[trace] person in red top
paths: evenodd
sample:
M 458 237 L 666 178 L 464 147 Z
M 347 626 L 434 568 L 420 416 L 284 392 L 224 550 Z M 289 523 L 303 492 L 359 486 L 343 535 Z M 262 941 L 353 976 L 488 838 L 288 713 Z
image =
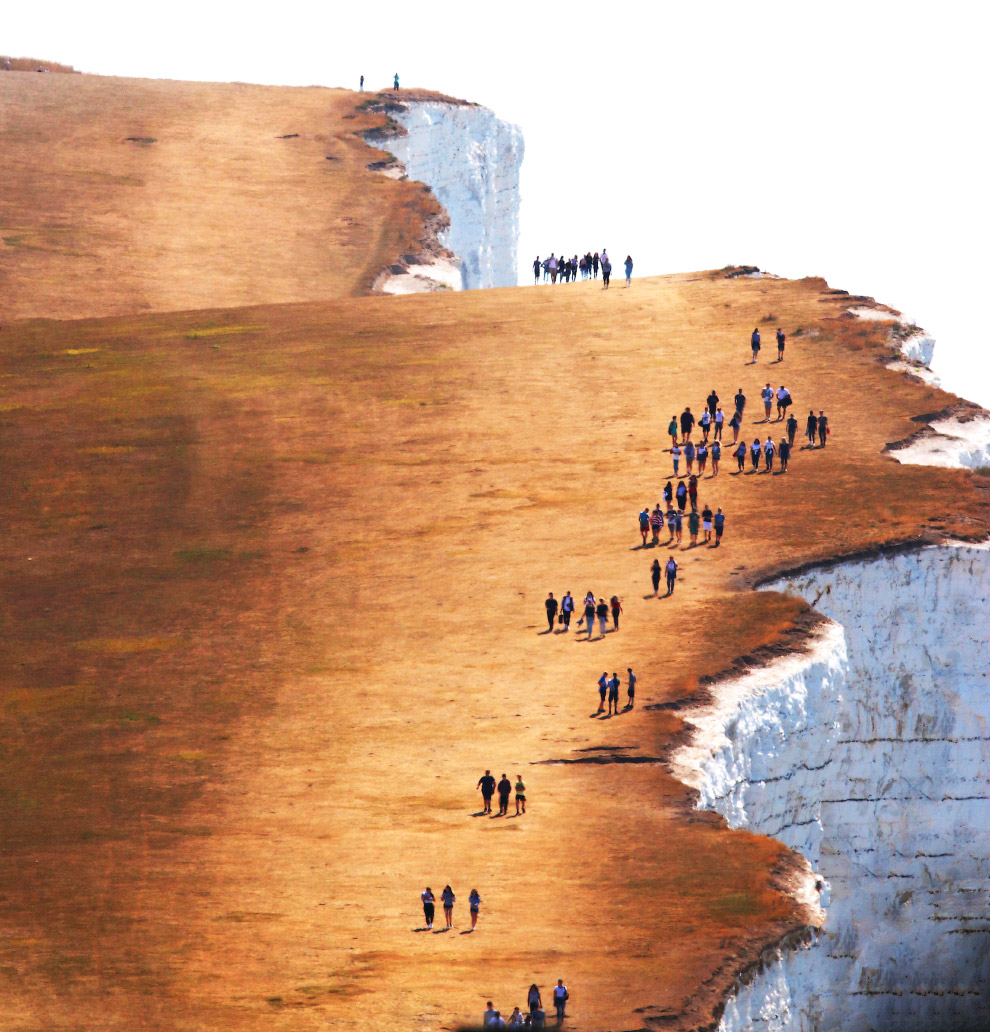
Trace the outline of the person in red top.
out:
M 614 595 L 610 599 L 610 604 L 614 628 L 617 632 L 619 628 L 619 616 L 622 611 L 621 601 L 619 600 L 618 596 Z

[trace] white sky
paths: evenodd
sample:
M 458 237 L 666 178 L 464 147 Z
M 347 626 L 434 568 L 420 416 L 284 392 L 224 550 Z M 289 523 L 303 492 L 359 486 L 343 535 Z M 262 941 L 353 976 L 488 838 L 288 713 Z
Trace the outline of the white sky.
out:
M 990 67 L 983 53 L 990 18 L 984 5 L 945 2 L 723 3 L 595 2 L 412 3 L 328 4 L 321 9 L 295 0 L 266 5 L 178 1 L 150 8 L 114 0 L 7 4 L 0 29 L 0 51 L 69 63 L 87 72 L 147 77 L 354 86 L 363 72 L 371 89 L 387 85 L 397 70 L 404 86 L 424 86 L 483 103 L 524 130 L 527 152 L 523 167 L 520 260 L 524 284 L 534 255 L 608 248 L 613 257 L 632 253 L 638 275 L 749 263 L 788 276 L 818 274 L 853 293 L 867 293 L 906 312 L 939 340 L 934 364 L 945 386 L 990 406 L 990 331 L 984 300 L 982 251 L 988 234 L 986 130 Z

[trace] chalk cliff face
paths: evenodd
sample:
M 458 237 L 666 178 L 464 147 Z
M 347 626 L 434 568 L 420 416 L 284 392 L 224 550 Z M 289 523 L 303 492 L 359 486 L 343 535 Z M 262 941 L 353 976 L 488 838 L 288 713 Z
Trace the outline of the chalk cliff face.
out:
M 805 855 L 823 882 L 824 926 L 812 946 L 784 954 L 729 1001 L 721 1023 L 722 1031 L 767 1030 L 897 1029 L 901 1032 L 990 1028 L 990 718 L 990 548 L 948 545 L 815 571 L 768 586 L 800 595 L 830 619 L 808 654 L 752 674 L 720 689 L 721 704 L 694 715 L 699 728 L 694 742 L 676 758 L 684 777 L 700 790 L 699 806 L 723 812 L 731 824 L 774 836 Z
M 428 184 L 449 215 L 450 227 L 441 233 L 440 242 L 458 257 L 463 289 L 517 285 L 517 255 L 519 208 L 519 175 L 525 147 L 520 129 L 498 118 L 484 107 L 435 102 L 409 102 L 404 110 L 391 115 L 407 132 L 388 141 L 387 147 L 405 167 L 406 176 Z

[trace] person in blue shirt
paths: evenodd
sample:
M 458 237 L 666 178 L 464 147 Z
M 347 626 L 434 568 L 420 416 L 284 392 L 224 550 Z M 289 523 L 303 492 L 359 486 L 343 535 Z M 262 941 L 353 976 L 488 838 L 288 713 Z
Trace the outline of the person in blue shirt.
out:
M 399 88 L 399 76 L 396 71 L 394 78 L 394 82 L 393 89 L 397 91 Z
M 625 268 L 626 287 L 631 286 L 631 277 L 633 266 L 633 261 L 628 254 L 624 264 Z
M 642 538 L 642 544 L 645 549 L 647 543 L 647 539 L 650 529 L 650 517 L 649 508 L 645 507 L 639 514 L 639 528 Z
M 758 328 L 755 328 L 751 336 L 752 362 L 754 364 L 757 360 L 761 345 L 761 338 Z
M 715 543 L 714 547 L 719 547 L 724 528 L 725 521 L 725 517 L 720 507 L 718 509 L 713 519 L 715 534 Z
M 745 442 L 739 442 L 734 454 L 736 456 L 738 468 L 737 473 L 744 473 L 745 464 L 746 446 Z

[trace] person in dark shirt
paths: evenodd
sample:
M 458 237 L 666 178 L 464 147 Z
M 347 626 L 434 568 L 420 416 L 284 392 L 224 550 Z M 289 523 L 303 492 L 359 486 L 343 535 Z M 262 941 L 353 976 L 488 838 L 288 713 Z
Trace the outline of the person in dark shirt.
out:
M 512 790 L 512 782 L 507 778 L 504 772 L 497 786 L 497 790 L 499 795 L 500 817 L 508 814 L 508 805 Z
M 791 446 L 787 439 L 782 438 L 779 444 L 778 450 L 780 459 L 781 469 L 781 473 L 786 473 L 791 450 Z
M 608 715 L 612 715 L 614 706 L 614 714 L 618 715 L 619 709 L 619 694 L 620 680 L 614 671 L 612 678 L 608 681 Z
M 719 547 L 724 528 L 725 518 L 720 507 L 718 509 L 713 519 L 715 534 L 715 547 Z
M 661 577 L 661 567 L 658 559 L 654 559 L 651 569 L 651 578 L 654 590 L 654 596 L 658 595 L 658 590 Z
M 817 429 L 820 446 L 825 448 L 828 431 L 828 420 L 823 411 L 821 409 L 817 421 Z
M 545 601 L 548 623 L 548 630 L 552 632 L 558 609 L 558 603 L 551 592 Z
M 541 262 L 538 256 L 537 256 L 533 264 L 534 275 L 535 283 L 539 283 L 542 266 Z
M 786 425 L 787 435 L 789 445 L 793 448 L 798 423 L 796 418 L 792 412 L 788 418 Z
M 740 417 L 743 415 L 746 403 L 746 398 L 740 386 L 734 398 L 735 408 Z
M 602 598 L 600 598 L 596 607 L 595 613 L 599 621 L 600 633 L 600 637 L 604 638 L 607 632 L 607 621 L 609 610 L 608 603 Z
M 782 330 L 778 327 L 776 333 L 776 338 L 778 350 L 778 362 L 782 362 L 784 357 L 785 343 L 786 337 Z
M 691 433 L 695 424 L 695 418 L 687 406 L 680 416 L 680 423 L 682 434 L 682 444 L 690 440 Z
M 481 789 L 484 802 L 484 813 L 491 813 L 491 800 L 495 790 L 495 779 L 491 774 L 490 770 L 486 770 L 484 775 L 479 779 L 477 787 Z
M 807 419 L 806 432 L 810 447 L 815 447 L 815 441 L 817 430 L 817 418 L 814 414 L 813 410 L 811 410 Z
M 739 443 L 734 453 L 737 459 L 738 473 L 744 472 L 746 451 L 747 449 L 744 441 Z
M 758 328 L 755 328 L 751 336 L 752 363 L 756 363 L 761 346 L 761 337 Z
M 680 481 L 676 491 L 676 497 L 678 510 L 683 513 L 685 509 L 688 491 L 683 481 Z
M 712 512 L 707 503 L 702 512 L 702 527 L 704 534 L 704 539 L 705 543 L 710 543 L 711 539 L 712 523 Z
M 720 400 L 714 388 L 713 387 L 710 395 L 706 398 L 710 416 L 714 419 L 719 400 Z
M 741 416 L 738 411 L 733 414 L 729 422 L 729 425 L 733 433 L 733 438 L 732 443 L 736 444 L 738 440 L 738 435 L 741 424 Z
M 675 585 L 677 570 L 677 562 L 671 554 L 665 566 L 667 589 L 667 596 L 673 595 Z

